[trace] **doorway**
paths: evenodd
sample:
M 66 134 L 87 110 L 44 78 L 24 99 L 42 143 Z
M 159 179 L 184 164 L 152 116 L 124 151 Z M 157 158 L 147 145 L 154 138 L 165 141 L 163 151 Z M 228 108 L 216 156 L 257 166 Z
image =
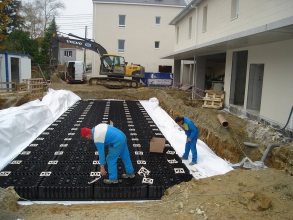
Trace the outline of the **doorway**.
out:
M 20 71 L 19 58 L 11 57 L 11 82 L 15 82 L 19 83 L 20 81 Z
M 233 52 L 232 64 L 231 79 L 230 95 L 229 102 L 231 104 L 243 106 L 244 105 L 245 95 L 245 87 L 246 79 L 247 65 L 248 51 L 240 51 L 236 52 Z
M 262 91 L 263 85 L 264 65 L 265 64 L 250 64 L 249 75 L 248 93 L 247 100 L 247 109 L 256 110 L 260 110 L 261 102 Z

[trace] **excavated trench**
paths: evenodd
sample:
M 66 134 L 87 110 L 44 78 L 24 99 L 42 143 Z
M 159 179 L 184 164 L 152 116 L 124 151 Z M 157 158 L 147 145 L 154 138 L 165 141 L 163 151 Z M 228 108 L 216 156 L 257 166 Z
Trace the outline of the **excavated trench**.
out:
M 271 128 L 254 121 L 243 119 L 226 112 L 212 109 L 205 109 L 201 108 L 202 102 L 201 100 L 191 101 L 189 99 L 185 99 L 174 101 L 173 97 L 169 96 L 169 99 L 163 99 L 159 92 L 158 95 L 161 106 L 170 116 L 174 118 L 179 115 L 185 115 L 193 120 L 199 128 L 200 132 L 199 138 L 203 141 L 220 157 L 234 163 L 240 162 L 243 158 L 247 157 L 254 161 L 260 161 L 266 149 L 271 143 L 284 142 L 284 144 L 279 147 L 273 149 L 272 148 L 265 161 L 265 165 L 272 168 L 283 169 L 291 175 L 293 175 L 293 142 L 288 143 L 287 138 L 280 133 Z M 219 113 L 223 115 L 229 123 L 228 127 L 224 128 L 216 117 Z M 254 143 L 260 146 L 258 147 L 249 147 L 244 145 L 244 142 Z M 181 102 L 183 104 L 176 104 Z

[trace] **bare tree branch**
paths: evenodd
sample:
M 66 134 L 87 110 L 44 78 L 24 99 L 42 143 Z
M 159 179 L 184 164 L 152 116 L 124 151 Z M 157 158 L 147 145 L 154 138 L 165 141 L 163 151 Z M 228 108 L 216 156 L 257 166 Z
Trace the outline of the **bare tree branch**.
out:
M 23 11 L 25 18 L 26 16 L 26 26 L 27 30 L 31 32 L 31 37 L 34 39 L 45 36 L 44 35 L 44 33 L 48 25 L 53 19 L 55 16 L 59 15 L 59 10 L 61 10 L 65 9 L 65 4 L 60 0 L 39 0 L 35 1 L 31 0 L 31 1 L 24 3 L 22 13 Z

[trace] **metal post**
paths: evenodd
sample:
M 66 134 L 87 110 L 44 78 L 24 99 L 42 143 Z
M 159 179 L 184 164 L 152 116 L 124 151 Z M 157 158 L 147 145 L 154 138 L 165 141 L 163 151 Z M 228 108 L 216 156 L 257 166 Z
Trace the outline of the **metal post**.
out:
M 86 68 L 86 50 L 84 47 L 84 64 Z M 85 26 L 85 39 L 87 39 L 87 26 Z

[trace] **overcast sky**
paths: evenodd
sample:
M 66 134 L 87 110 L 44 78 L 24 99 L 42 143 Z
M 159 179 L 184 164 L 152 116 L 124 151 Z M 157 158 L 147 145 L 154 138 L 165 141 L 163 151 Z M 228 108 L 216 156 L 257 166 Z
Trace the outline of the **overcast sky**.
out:
M 85 28 L 87 25 L 87 38 L 92 38 L 92 21 L 93 7 L 92 0 L 54 0 L 56 1 L 60 1 L 64 3 L 67 9 L 63 10 L 59 10 L 59 14 L 60 13 L 58 17 L 56 17 L 56 22 L 59 28 L 59 31 L 64 33 L 66 34 L 71 33 L 73 34 L 84 38 L 85 36 Z M 23 2 L 33 2 L 36 0 L 20 0 Z
M 61 1 L 65 4 L 66 8 L 65 10 L 60 10 L 60 16 L 56 17 L 56 22 L 59 28 L 59 31 L 67 34 L 70 33 L 81 37 L 85 37 L 85 28 L 87 25 L 87 38 L 92 38 L 92 21 L 93 7 L 92 0 L 59 0 Z

